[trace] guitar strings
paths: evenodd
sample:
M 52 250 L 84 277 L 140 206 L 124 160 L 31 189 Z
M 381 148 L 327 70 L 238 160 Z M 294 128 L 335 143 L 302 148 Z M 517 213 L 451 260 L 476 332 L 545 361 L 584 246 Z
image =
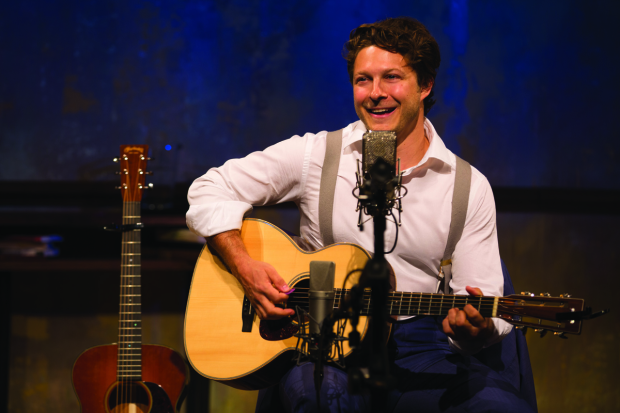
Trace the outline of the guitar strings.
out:
M 135 369 L 136 361 L 140 361 L 137 367 L 141 366 L 141 345 L 136 345 L 136 331 L 142 329 L 138 325 L 138 318 L 136 313 L 141 313 L 141 300 L 132 297 L 140 298 L 140 283 L 140 229 L 122 232 L 121 286 L 119 334 L 117 371 L 117 379 L 120 388 L 117 388 L 117 406 L 121 404 L 132 403 L 137 389 L 132 384 L 133 375 L 141 372 Z M 123 202 L 123 226 L 138 223 L 140 202 Z
M 467 304 L 471 304 L 481 312 L 490 315 L 495 305 L 495 297 L 474 296 L 460 295 L 447 295 L 424 293 L 398 292 L 391 292 L 388 296 L 388 304 L 390 307 L 390 314 L 395 315 L 421 315 L 425 314 L 442 315 L 446 315 L 451 308 L 456 307 L 462 307 Z M 307 306 L 309 302 L 308 295 L 308 288 L 296 288 L 287 301 L 287 305 L 294 306 L 294 305 Z M 363 313 L 369 313 L 372 308 L 370 292 L 365 292 L 362 299 L 363 303 Z M 350 290 L 335 289 L 335 309 L 339 306 L 343 296 L 347 294 Z M 506 301 L 500 298 L 499 303 Z
M 124 334 L 123 336 L 125 321 L 124 307 L 125 302 L 126 286 L 124 277 L 126 274 L 125 260 L 128 246 L 126 233 L 122 231 L 121 276 L 121 280 L 119 316 L 119 335 L 118 350 L 117 373 L 117 381 L 119 382 L 116 394 L 116 406 L 118 406 L 124 402 L 125 393 L 125 389 L 122 376 L 122 372 L 124 368 Z M 123 202 L 123 210 L 122 225 L 126 225 L 127 216 L 131 214 L 129 210 L 128 212 L 129 206 L 128 202 Z

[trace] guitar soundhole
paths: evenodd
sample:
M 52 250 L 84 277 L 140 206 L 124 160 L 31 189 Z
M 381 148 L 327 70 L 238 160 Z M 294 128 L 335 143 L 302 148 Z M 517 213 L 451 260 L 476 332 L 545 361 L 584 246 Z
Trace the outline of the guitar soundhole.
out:
M 112 413 L 146 413 L 150 411 L 151 398 L 148 389 L 140 382 L 132 381 L 116 382 L 108 395 L 108 410 Z
M 269 341 L 277 341 L 287 339 L 291 337 L 299 331 L 300 327 L 298 323 L 298 318 L 296 313 L 294 317 L 289 317 L 278 320 L 261 320 L 259 327 L 259 331 L 262 338 Z M 298 306 L 308 312 L 309 306 L 308 295 L 309 283 L 309 279 L 305 278 L 290 286 L 296 290 L 291 293 L 284 308 L 295 308 Z M 304 324 L 309 323 L 306 317 Z

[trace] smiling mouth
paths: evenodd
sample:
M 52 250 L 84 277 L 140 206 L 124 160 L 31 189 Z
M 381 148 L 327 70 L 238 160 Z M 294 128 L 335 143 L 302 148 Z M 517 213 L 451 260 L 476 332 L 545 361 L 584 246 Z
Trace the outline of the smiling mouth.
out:
M 370 114 L 375 115 L 386 115 L 391 113 L 396 109 L 394 108 L 376 108 L 372 109 L 368 108 L 366 109 Z

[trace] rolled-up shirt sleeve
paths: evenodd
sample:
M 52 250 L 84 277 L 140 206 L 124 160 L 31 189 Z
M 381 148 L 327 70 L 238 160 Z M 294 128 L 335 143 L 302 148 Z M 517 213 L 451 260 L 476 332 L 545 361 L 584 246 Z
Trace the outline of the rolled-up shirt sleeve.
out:
M 455 294 L 462 294 L 467 295 L 466 286 L 476 287 L 480 288 L 484 296 L 503 296 L 503 277 L 497 237 L 495 204 L 491 187 L 486 178 L 476 170 L 472 168 L 472 184 L 467 216 L 462 237 L 457 244 L 453 256 L 452 277 L 451 287 Z M 503 320 L 496 318 L 491 319 L 495 326 L 495 335 L 489 338 L 483 347 L 487 347 L 502 340 L 511 330 L 512 326 Z M 479 350 L 467 348 L 466 344 L 450 340 L 451 347 L 460 353 L 471 354 Z
M 241 228 L 243 217 L 254 206 L 274 204 L 279 202 L 296 201 L 303 191 L 304 178 L 308 165 L 308 146 L 309 135 L 302 137 L 296 136 L 269 147 L 263 151 L 252 153 L 244 158 L 228 160 L 222 167 L 211 169 L 204 175 L 195 180 L 190 187 L 188 194 L 189 209 L 186 215 L 186 221 L 189 229 L 197 235 L 209 237 L 225 231 Z

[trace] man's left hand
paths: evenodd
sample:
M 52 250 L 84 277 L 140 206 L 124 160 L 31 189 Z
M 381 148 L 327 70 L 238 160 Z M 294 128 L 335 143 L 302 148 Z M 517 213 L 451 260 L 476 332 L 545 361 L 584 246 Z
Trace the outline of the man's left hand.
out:
M 490 319 L 484 318 L 472 305 L 468 304 L 462 309 L 452 308 L 442 323 L 444 333 L 461 345 L 466 345 L 464 347 L 481 349 L 489 338 L 493 335 L 495 328 L 494 324 Z M 469 294 L 473 296 L 483 296 L 482 292 L 479 288 L 475 288 L 467 286 L 466 289 Z

